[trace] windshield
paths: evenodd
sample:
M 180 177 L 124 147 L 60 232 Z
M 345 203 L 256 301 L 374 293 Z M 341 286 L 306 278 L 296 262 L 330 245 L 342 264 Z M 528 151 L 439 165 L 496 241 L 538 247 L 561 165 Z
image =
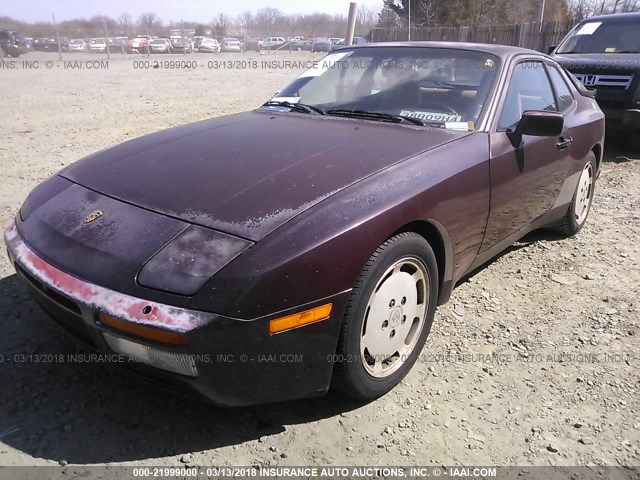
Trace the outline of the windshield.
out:
M 604 21 L 591 21 L 578 25 L 559 46 L 556 53 L 560 54 L 607 53 L 640 53 L 640 23 L 635 16 L 628 20 Z
M 341 50 L 330 54 L 315 63 L 313 67 L 277 94 L 272 100 L 307 105 L 326 111 L 328 115 L 333 110 L 354 110 L 380 113 L 413 118 L 426 123 L 439 122 L 447 128 L 462 130 L 473 130 L 481 112 L 499 68 L 499 58 L 489 54 L 463 50 L 411 47 L 374 47 L 350 50 Z

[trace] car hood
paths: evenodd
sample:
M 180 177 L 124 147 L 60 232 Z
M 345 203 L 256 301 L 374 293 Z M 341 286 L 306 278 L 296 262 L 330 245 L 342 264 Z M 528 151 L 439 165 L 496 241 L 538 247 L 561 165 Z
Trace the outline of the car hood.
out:
M 63 170 L 60 175 L 76 183 L 108 196 L 160 213 L 189 222 L 257 241 L 295 216 L 333 194 L 358 181 L 406 158 L 468 134 L 440 129 L 375 122 L 260 110 L 211 119 L 173 128 L 136 139 L 92 155 Z
M 594 74 L 601 73 L 612 73 L 631 74 L 640 73 L 639 61 L 640 59 L 640 54 L 592 53 L 586 54 L 557 54 L 552 57 L 571 72 L 580 73 L 590 73 Z

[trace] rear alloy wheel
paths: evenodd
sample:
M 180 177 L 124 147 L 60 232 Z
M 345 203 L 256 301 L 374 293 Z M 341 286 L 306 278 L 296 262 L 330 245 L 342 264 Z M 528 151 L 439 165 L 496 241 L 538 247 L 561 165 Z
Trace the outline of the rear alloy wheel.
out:
M 595 168 L 596 160 L 594 152 L 590 152 L 588 160 L 580 174 L 577 186 L 572 201 L 568 210 L 557 229 L 561 233 L 570 236 L 577 234 L 582 228 L 586 222 L 592 203 L 594 194 L 596 175 Z
M 438 271 L 434 253 L 427 241 L 417 233 L 403 233 L 389 239 L 376 250 L 361 273 L 351 293 L 340 334 L 332 383 L 334 388 L 350 396 L 362 399 L 373 399 L 385 394 L 398 384 L 409 371 L 417 359 L 429 333 L 435 312 L 438 288 Z

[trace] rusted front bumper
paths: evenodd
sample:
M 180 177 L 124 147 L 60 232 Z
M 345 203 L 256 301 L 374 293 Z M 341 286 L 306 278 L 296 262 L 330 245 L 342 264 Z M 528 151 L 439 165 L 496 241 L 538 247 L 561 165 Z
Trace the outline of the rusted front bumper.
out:
M 182 375 L 134 361 L 115 362 L 138 375 L 177 392 L 225 406 L 239 406 L 320 395 L 327 391 L 330 381 L 337 338 L 346 299 L 345 293 L 255 320 L 238 320 L 203 311 L 186 309 L 134 297 L 93 284 L 63 271 L 46 261 L 22 239 L 13 221 L 4 233 L 10 260 L 32 296 L 48 315 L 65 331 L 93 351 L 106 354 L 115 353 L 108 342 L 109 335 L 174 355 L 190 355 L 197 372 L 196 376 Z M 164 346 L 113 328 L 98 321 L 100 311 L 135 324 L 181 333 L 190 339 L 188 346 Z M 332 316 L 328 320 L 277 335 L 269 335 L 269 320 L 284 313 L 299 311 L 328 301 L 334 304 Z

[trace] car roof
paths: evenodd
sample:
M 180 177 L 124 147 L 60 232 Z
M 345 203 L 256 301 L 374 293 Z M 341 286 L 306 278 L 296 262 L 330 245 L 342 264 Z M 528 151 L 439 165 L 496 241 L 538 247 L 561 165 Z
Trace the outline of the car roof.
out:
M 495 55 L 504 59 L 520 54 L 534 55 L 542 57 L 548 57 L 544 54 L 533 50 L 513 46 L 490 44 L 462 42 L 419 41 L 412 41 L 410 42 L 391 42 L 369 43 L 345 48 L 363 49 L 381 47 L 412 47 L 433 48 L 446 49 L 465 50 L 485 53 Z
M 630 12 L 628 13 L 622 13 L 602 15 L 595 16 L 583 19 L 580 23 L 583 23 L 593 21 L 609 21 L 626 20 L 630 19 L 640 21 L 640 12 Z

